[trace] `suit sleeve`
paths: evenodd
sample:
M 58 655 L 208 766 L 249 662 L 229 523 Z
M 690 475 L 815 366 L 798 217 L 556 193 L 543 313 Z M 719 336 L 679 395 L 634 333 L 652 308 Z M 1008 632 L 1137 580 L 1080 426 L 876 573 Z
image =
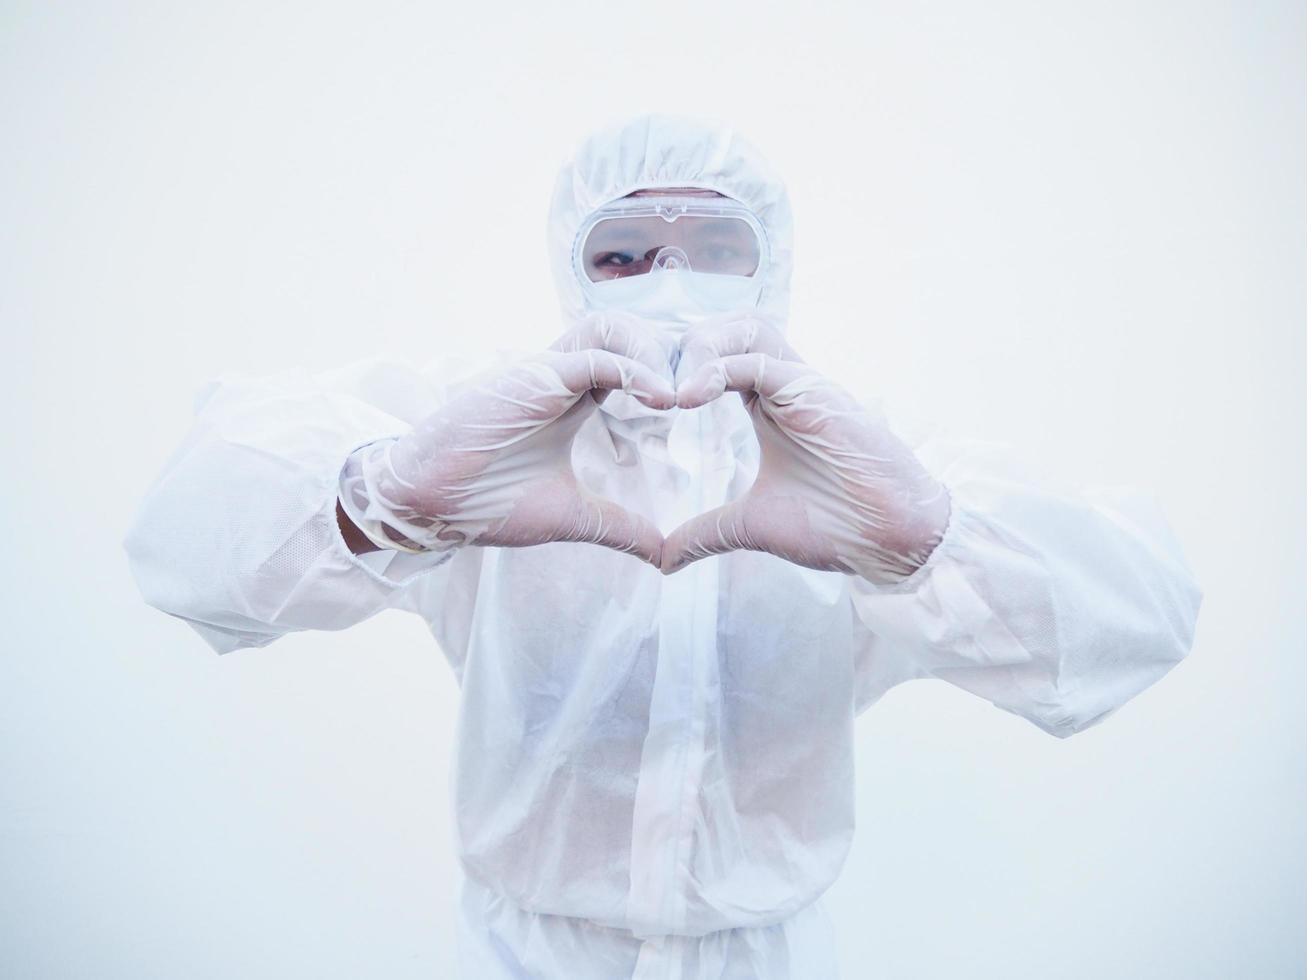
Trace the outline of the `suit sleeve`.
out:
M 217 653 L 262 646 L 294 630 L 341 630 L 400 603 L 409 584 L 425 576 L 424 592 L 431 592 L 430 577 L 446 575 L 452 553 L 412 555 L 386 551 L 356 557 L 344 543 L 336 520 L 339 471 L 350 451 L 368 442 L 404 433 L 416 420 L 438 407 L 447 393 L 438 368 L 420 370 L 374 359 L 322 374 L 295 371 L 259 378 L 229 377 L 212 383 L 199 395 L 193 426 L 145 496 L 124 543 L 134 578 L 146 602 L 189 623 Z
M 859 638 L 860 708 L 865 708 L 895 683 L 919 677 L 936 677 L 981 697 L 1060 738 L 1098 724 L 1184 659 L 1191 647 L 1202 593 L 1158 504 L 1146 494 L 1126 489 L 1058 486 L 1029 472 L 1011 451 L 998 446 L 937 440 L 918 449 L 919 457 L 949 489 L 953 510 L 944 535 L 927 561 L 907 580 L 887 587 L 853 576 L 850 588 Z

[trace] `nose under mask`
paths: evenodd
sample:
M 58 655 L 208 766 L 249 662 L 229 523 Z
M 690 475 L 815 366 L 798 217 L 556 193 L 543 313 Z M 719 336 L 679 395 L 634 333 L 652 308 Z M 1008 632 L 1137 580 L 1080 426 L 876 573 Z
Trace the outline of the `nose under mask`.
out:
M 737 311 L 746 312 L 756 309 L 762 286 L 756 278 L 695 272 L 669 265 L 656 263 L 649 273 L 604 282 L 590 294 L 590 309 L 629 312 L 642 320 L 641 328 L 650 332 L 666 353 L 673 377 L 678 368 L 680 340 L 691 325 L 710 318 Z M 617 418 L 640 417 L 669 414 L 655 412 L 620 391 L 609 393 L 604 410 Z
M 665 249 L 657 257 L 663 261 L 646 274 L 613 280 L 602 284 L 591 292 L 592 308 L 619 310 L 652 320 L 664 322 L 672 329 L 685 327 L 710 317 L 739 310 L 748 311 L 756 307 L 762 285 L 751 277 L 696 272 L 687 270 L 674 255 L 662 255 L 675 250 Z

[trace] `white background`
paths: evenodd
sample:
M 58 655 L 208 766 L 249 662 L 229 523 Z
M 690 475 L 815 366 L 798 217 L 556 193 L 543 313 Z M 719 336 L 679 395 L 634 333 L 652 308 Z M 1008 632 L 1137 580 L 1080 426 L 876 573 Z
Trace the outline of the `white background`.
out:
M 455 873 L 446 790 L 457 688 L 418 619 L 391 612 L 343 634 L 303 634 L 219 659 L 187 628 L 139 602 L 119 544 L 139 497 L 187 427 L 192 395 L 216 373 L 330 366 L 383 349 L 426 359 L 446 351 L 547 344 L 560 328 L 543 245 L 546 204 L 557 164 L 592 127 L 640 110 L 668 110 L 728 119 L 788 177 L 798 222 L 792 340 L 805 357 L 847 384 L 970 435 L 1016 443 L 1049 467 L 1092 481 L 1141 483 L 1159 495 L 1207 593 L 1191 658 L 1104 724 L 1064 742 L 941 682 L 900 686 L 859 722 L 859 837 L 842 878 L 829 894 L 849 977 L 1291 978 L 1307 963 L 1307 711 L 1303 615 L 1304 311 L 1307 307 L 1307 8 L 1295 3 L 861 4 L 839 12 L 816 5 L 368 5 L 6 4 L 0 7 L 0 314 L 3 318 L 3 630 L 0 648 L 0 975 L 18 978 L 416 978 L 448 975 Z

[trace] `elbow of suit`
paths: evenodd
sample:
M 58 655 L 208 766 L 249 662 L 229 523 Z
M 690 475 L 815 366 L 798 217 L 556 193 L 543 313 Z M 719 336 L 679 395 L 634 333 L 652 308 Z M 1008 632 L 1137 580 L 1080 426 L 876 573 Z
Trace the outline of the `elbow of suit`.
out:
M 265 647 L 285 634 L 279 633 L 265 633 L 221 627 L 192 620 L 185 620 L 191 627 L 217 655 L 222 656 L 238 650 Z
M 222 655 L 241 649 L 266 646 L 284 634 L 285 630 L 261 628 L 266 625 L 255 619 L 228 595 L 216 588 L 213 578 L 203 581 L 186 573 L 166 535 L 153 533 L 150 526 L 142 522 L 132 528 L 121 542 L 141 599 L 149 606 L 189 625 L 216 654 Z
M 1059 739 L 1066 739 L 1100 723 L 1116 712 L 1122 706 L 1119 704 L 1098 712 L 1077 711 L 1072 708 L 1060 705 L 1055 709 L 1028 716 L 1029 720 L 1045 732 Z
M 1063 689 L 1056 685 L 1023 714 L 1042 730 L 1058 738 L 1066 738 L 1098 725 L 1162 678 L 1188 655 L 1192 645 L 1192 619 L 1186 627 L 1173 630 L 1169 636 L 1140 638 L 1130 654 L 1109 658 L 1096 670 L 1076 675 L 1074 682 Z

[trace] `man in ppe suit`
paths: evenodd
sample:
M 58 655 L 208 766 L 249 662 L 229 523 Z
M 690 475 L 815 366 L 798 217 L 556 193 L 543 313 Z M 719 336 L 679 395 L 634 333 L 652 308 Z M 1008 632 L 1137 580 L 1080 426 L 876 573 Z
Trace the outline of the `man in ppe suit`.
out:
M 390 607 L 414 611 L 428 622 L 462 689 L 454 778 L 457 842 L 465 876 L 460 901 L 461 970 L 469 978 L 835 977 L 834 942 L 819 897 L 838 876 L 854 830 L 854 718 L 900 681 L 939 677 L 1064 738 L 1102 720 L 1181 661 L 1189 648 L 1201 595 L 1163 518 L 1144 496 L 1042 486 L 991 445 L 934 442 L 910 449 L 868 408 L 799 357 L 786 326 L 792 226 L 784 187 L 753 149 L 729 130 L 676 118 L 646 117 L 592 136 L 558 177 L 548 239 L 567 329 L 550 348 L 466 380 L 375 359 L 334 373 L 224 379 L 206 390 L 192 433 L 150 491 L 126 544 L 146 600 L 189 622 L 218 653 L 265 645 L 290 631 L 345 628 Z

